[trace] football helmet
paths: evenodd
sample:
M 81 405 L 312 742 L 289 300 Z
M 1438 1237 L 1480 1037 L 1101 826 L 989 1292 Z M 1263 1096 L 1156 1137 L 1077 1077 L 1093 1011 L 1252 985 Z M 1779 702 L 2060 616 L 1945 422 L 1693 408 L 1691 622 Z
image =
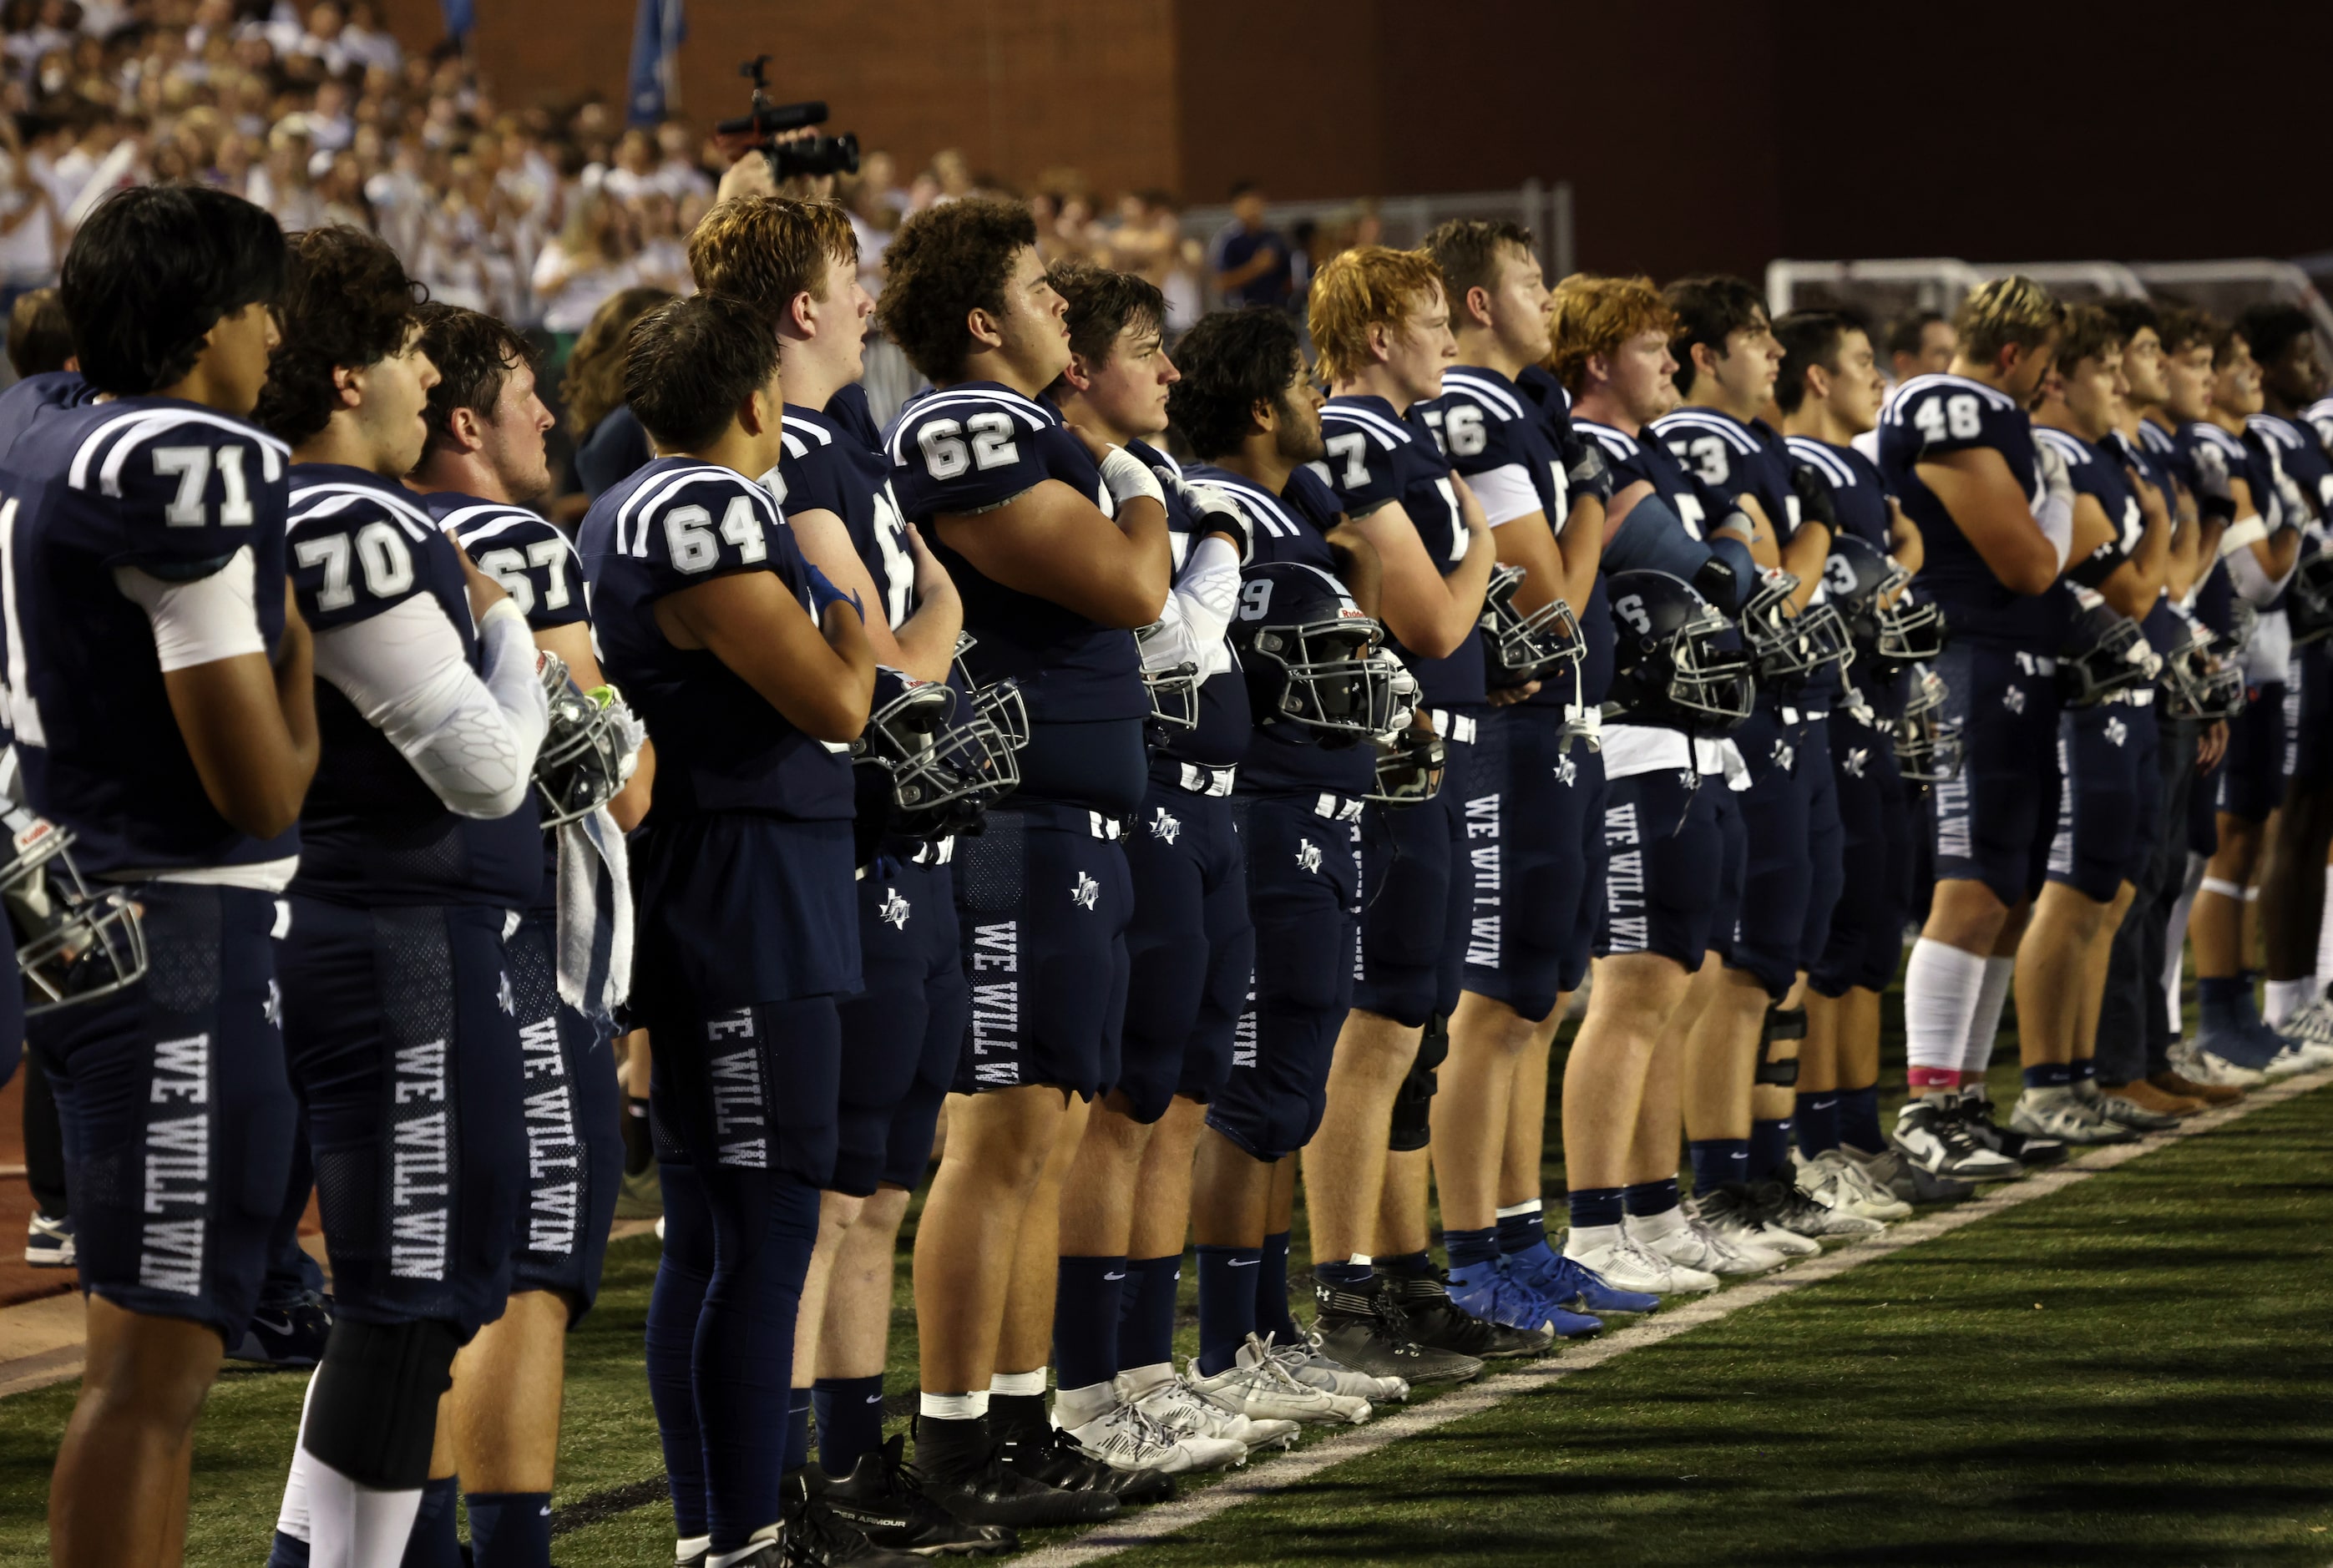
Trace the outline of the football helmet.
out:
M 1483 634 L 1490 686 L 1494 688 L 1518 687 L 1552 676 L 1567 665 L 1577 669 L 1585 655 L 1579 625 L 1570 606 L 1558 597 L 1528 615 L 1517 609 L 1512 601 L 1526 575 L 1523 568 L 1503 563 L 1494 568 L 1486 590 L 1479 623 Z
M 1341 746 L 1397 728 L 1404 722 L 1395 691 L 1397 662 L 1376 658 L 1384 640 L 1381 623 L 1363 614 L 1332 575 L 1302 563 L 1275 562 L 1252 565 L 1243 575 L 1239 609 L 1227 632 L 1244 675 L 1255 722 L 1261 726 L 1286 725 L 1305 732 L 1322 746 Z
M 1363 799 L 1386 805 L 1408 805 L 1430 800 L 1439 792 L 1446 765 L 1446 746 L 1442 737 L 1420 722 L 1374 739 L 1378 753 L 1375 783 Z
M 1946 627 L 1941 608 L 1919 599 L 1910 589 L 1910 574 L 1881 548 L 1858 534 L 1835 534 L 1824 576 L 1826 596 L 1840 616 L 1860 657 L 1867 655 L 1887 672 L 1903 666 L 1934 659 L 1942 652 Z
M 1149 699 L 1151 718 L 1169 727 L 1186 730 L 1197 727 L 1200 679 L 1196 662 L 1186 660 L 1172 666 L 1154 669 L 1145 663 L 1140 675 Z
M 2294 647 L 2315 643 L 2333 635 L 2333 552 L 2321 544 L 2312 543 L 2299 558 L 2287 589 L 2286 612 Z
M 954 654 L 955 674 L 961 689 L 971 693 L 974 714 L 989 722 L 1010 749 L 1017 751 L 1028 746 L 1031 731 L 1024 700 L 1015 680 L 1007 677 L 984 686 L 974 680 L 964 661 L 965 655 L 977 641 L 969 632 L 959 632 Z
M 1909 686 L 1904 712 L 1894 726 L 1894 745 L 1901 778 L 1914 784 L 1938 784 L 1958 777 L 1964 758 L 1958 729 L 1939 717 L 1949 688 L 1937 673 L 1924 667 L 1917 669 Z
M 850 751 L 861 808 L 859 820 L 881 824 L 876 836 L 942 837 L 973 828 L 989 805 L 1020 783 L 1017 752 L 974 705 L 969 719 L 959 722 L 959 694 L 950 685 L 919 680 L 888 667 L 878 666 L 870 717 Z
M 1738 726 L 1750 714 L 1753 697 L 1753 663 L 1736 628 L 1688 584 L 1669 573 L 1637 569 L 1611 574 L 1607 584 L 1616 638 L 1611 701 L 1621 711 L 1647 721 L 1729 730 Z
M 1827 601 L 1808 603 L 1793 616 L 1786 605 L 1801 581 L 1785 571 L 1765 571 L 1742 610 L 1738 626 L 1755 660 L 1759 680 L 1788 687 L 1799 685 L 1827 663 L 1837 663 L 1843 669 L 1852 659 L 1853 649 L 1839 611 Z
M 538 674 L 549 700 L 550 724 L 533 769 L 542 828 L 551 830 L 577 820 L 603 806 L 619 792 L 637 769 L 638 748 L 647 733 L 612 686 L 603 685 L 586 694 L 571 679 L 567 667 L 558 656 L 544 650 L 538 657 Z
M 2057 679 L 2062 705 L 2075 708 L 2093 707 L 2117 691 L 2155 681 L 2162 666 L 2137 623 L 2118 613 L 2093 591 L 2074 587 L 2077 612 L 2068 627 L 2057 661 Z
M 2164 657 L 2161 678 L 2166 710 L 2173 718 L 2211 722 L 2233 718 L 2241 714 L 2246 703 L 2246 685 L 2239 658 L 2215 650 L 2213 634 L 2205 627 L 2183 616 L 2184 640 Z
M 14 928 L 17 964 L 28 983 L 25 1011 L 28 1017 L 116 992 L 141 978 L 148 967 L 148 950 L 139 912 L 126 888 L 92 889 L 86 883 L 70 854 L 73 834 L 22 807 L 11 804 L 0 815 L 9 835 L 0 870 L 0 894 Z

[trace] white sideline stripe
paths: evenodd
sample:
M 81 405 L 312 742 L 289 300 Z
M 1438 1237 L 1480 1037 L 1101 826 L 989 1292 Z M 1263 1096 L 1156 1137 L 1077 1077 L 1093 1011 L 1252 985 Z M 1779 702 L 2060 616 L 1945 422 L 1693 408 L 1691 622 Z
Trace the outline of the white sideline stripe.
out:
M 1638 1349 L 1659 1342 L 2023 1204 L 2058 1192 L 2186 1137 L 2214 1130 L 2264 1106 L 2279 1104 L 2333 1082 L 2333 1071 L 2319 1071 L 2264 1086 L 2224 1109 L 2207 1111 L 2137 1142 L 2104 1147 L 1927 1217 L 1897 1223 L 1879 1236 L 1844 1246 L 1768 1276 L 1670 1308 L 1560 1354 L 1477 1382 L 1427 1403 L 1314 1442 L 1293 1454 L 1244 1470 L 1199 1493 L 1098 1527 L 1077 1538 L 1015 1559 L 1017 1568 L 1070 1568 L 1159 1542 L 1249 1501 L 1282 1492 L 1341 1463 L 1483 1411 Z

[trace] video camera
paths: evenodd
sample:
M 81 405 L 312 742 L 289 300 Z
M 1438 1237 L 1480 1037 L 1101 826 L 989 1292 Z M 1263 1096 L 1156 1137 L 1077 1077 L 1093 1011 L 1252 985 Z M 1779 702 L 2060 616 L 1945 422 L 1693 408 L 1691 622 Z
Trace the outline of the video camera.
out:
M 835 136 L 821 135 L 781 142 L 775 139 L 781 133 L 822 124 L 829 117 L 828 106 L 822 100 L 774 105 L 768 99 L 765 68 L 772 56 L 763 53 L 739 66 L 739 74 L 752 80 L 752 111 L 749 116 L 718 121 L 715 131 L 724 136 L 753 135 L 758 149 L 769 160 L 773 179 L 781 181 L 791 177 L 856 173 L 859 167 L 859 142 L 854 132 Z

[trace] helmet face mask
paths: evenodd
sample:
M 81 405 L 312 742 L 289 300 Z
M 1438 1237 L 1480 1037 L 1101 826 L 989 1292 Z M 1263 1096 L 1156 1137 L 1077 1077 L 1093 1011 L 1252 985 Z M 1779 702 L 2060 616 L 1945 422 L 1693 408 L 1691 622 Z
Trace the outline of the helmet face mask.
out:
M 2308 551 L 2300 559 L 2288 585 L 2286 612 L 2294 647 L 2306 646 L 2333 636 L 2333 552 L 2320 546 Z
M 1269 563 L 1250 569 L 1243 584 L 1240 611 L 1228 630 L 1247 683 L 1252 709 L 1260 726 L 1293 728 L 1325 747 L 1349 746 L 1394 729 L 1403 717 L 1396 687 L 1398 668 L 1378 656 L 1385 637 L 1380 622 L 1362 614 L 1335 579 L 1316 568 L 1298 563 Z
M 964 662 L 964 656 L 976 642 L 969 632 L 959 632 L 954 656 L 955 672 L 963 689 L 971 693 L 974 717 L 986 721 L 994 729 L 1007 748 L 1016 752 L 1028 745 L 1032 734 L 1024 700 L 1016 681 L 1007 678 L 983 686 L 974 680 Z
M 563 662 L 554 655 L 544 653 L 538 668 L 550 707 L 550 726 L 537 757 L 533 774 L 542 828 L 551 831 L 600 809 L 619 792 L 633 771 L 638 744 L 628 732 L 629 714 L 610 687 L 607 702 L 576 688 Z
M 117 992 L 139 979 L 148 968 L 148 951 L 139 911 L 126 889 L 90 889 L 69 853 L 72 834 L 21 807 L 10 807 L 1 818 L 10 830 L 7 861 L 0 866 L 0 897 L 21 939 L 16 946 L 17 965 L 27 984 L 25 1014 L 29 1017 Z
M 1964 759 L 1958 726 L 1938 717 L 1948 691 L 1944 681 L 1931 670 L 1919 670 L 1910 686 L 1903 715 L 1894 726 L 1894 742 L 1900 776 L 1911 784 L 1940 784 L 1958 777 Z
M 1837 663 L 1843 670 L 1853 659 L 1852 641 L 1837 608 L 1827 602 L 1807 604 L 1793 616 L 1786 605 L 1800 585 L 1800 580 L 1787 572 L 1770 571 L 1743 609 L 1738 621 L 1743 637 L 1754 657 L 1759 678 L 1771 683 L 1806 678 L 1827 664 Z
M 1522 568 L 1509 564 L 1495 567 L 1486 592 L 1479 621 L 1493 688 L 1517 687 L 1550 678 L 1566 665 L 1576 670 L 1584 660 L 1584 644 L 1576 617 L 1566 602 L 1558 597 L 1527 614 L 1518 610 L 1512 601 L 1527 575 Z
M 878 669 L 876 707 L 862 735 L 850 747 L 851 762 L 881 784 L 888 809 L 887 833 L 930 839 L 965 832 L 975 825 L 987 806 L 1019 785 L 1017 750 L 974 702 L 970 719 L 958 723 L 959 696 L 949 685 L 916 680 L 889 669 Z
M 2213 651 L 2213 633 L 2197 626 L 2191 636 L 2164 657 L 2163 674 L 2166 709 L 2175 718 L 2211 722 L 2234 718 L 2241 714 L 2246 703 L 2246 688 L 2241 667 L 2234 659 L 2221 658 Z
M 1441 736 L 1420 726 L 1414 725 L 1377 739 L 1378 761 L 1375 782 L 1363 798 L 1372 803 L 1397 806 L 1413 804 L 1433 799 L 1438 793 L 1446 769 L 1446 745 Z
M 1681 579 L 1658 571 L 1631 570 L 1612 574 L 1607 584 L 1615 636 L 1612 693 L 1614 709 L 1644 722 L 1675 724 L 1704 729 L 1731 730 L 1748 717 L 1754 699 L 1754 666 L 1740 632 L 1729 620 Z
M 1150 703 L 1150 718 L 1171 728 L 1188 730 L 1197 727 L 1200 682 L 1197 664 L 1189 661 L 1160 669 L 1143 669 L 1142 678 Z
M 2137 624 L 2098 600 L 2087 603 L 2068 632 L 2067 640 L 2057 662 L 2057 677 L 2062 705 L 2072 708 L 2092 707 L 2119 691 L 2155 681 L 2162 668 Z
M 1860 536 L 1842 534 L 1834 540 L 1823 579 L 1828 601 L 1841 618 L 1855 656 L 1873 659 L 1884 678 L 1906 665 L 1932 660 L 1943 652 L 1946 622 L 1940 608 L 1910 592 L 1911 574 L 1879 547 Z

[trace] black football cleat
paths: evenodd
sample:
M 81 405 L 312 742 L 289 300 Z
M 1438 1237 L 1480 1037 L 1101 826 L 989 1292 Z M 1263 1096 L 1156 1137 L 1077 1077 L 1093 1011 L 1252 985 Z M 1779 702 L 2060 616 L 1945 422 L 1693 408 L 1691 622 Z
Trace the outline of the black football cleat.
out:
M 876 1544 L 850 1520 L 830 1507 L 825 1495 L 825 1478 L 821 1475 L 813 1486 L 810 1467 L 783 1477 L 782 1496 L 782 1530 L 778 1559 L 781 1568 L 919 1568 L 917 1555 Z
M 904 1459 L 905 1434 L 898 1434 L 861 1457 L 847 1476 L 824 1481 L 821 1494 L 828 1509 L 882 1547 L 919 1555 L 1003 1554 L 1019 1549 L 1018 1534 L 1008 1525 L 973 1524 L 959 1518 L 929 1496 L 919 1474 Z
M 1422 1346 L 1484 1361 L 1522 1359 L 1547 1354 L 1553 1346 L 1554 1335 L 1549 1327 L 1514 1328 L 1477 1318 L 1453 1301 L 1447 1291 L 1446 1275 L 1438 1269 L 1421 1273 L 1387 1272 L 1378 1275 L 1378 1288 L 1387 1293 L 1407 1318 L 1411 1336 Z
M 1064 1430 L 1048 1425 L 1038 1430 L 1013 1433 L 998 1445 L 999 1462 L 1022 1475 L 1069 1492 L 1107 1492 L 1130 1506 L 1170 1501 L 1176 1493 L 1171 1475 L 1158 1469 L 1121 1469 L 1090 1455 Z
M 329 1337 L 333 1317 L 326 1299 L 312 1295 L 287 1305 L 257 1307 L 245 1327 L 242 1339 L 226 1353 L 230 1360 L 283 1369 L 310 1369 L 319 1364 Z

